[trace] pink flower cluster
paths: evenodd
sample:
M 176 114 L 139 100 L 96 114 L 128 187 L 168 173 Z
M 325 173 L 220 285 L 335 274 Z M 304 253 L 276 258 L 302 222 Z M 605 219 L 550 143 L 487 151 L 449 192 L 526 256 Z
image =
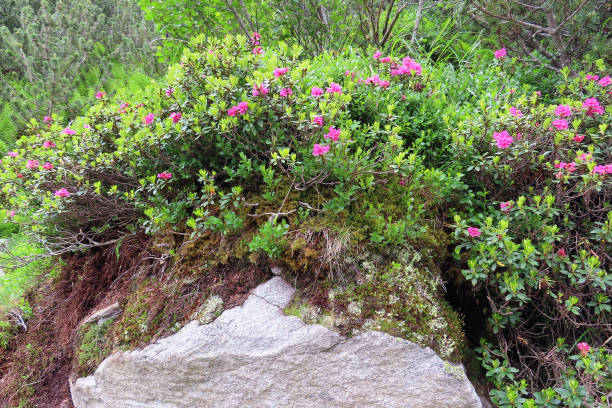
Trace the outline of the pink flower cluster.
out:
M 507 53 L 507 52 L 504 46 L 503 48 L 500 49 L 495 51 L 494 54 L 495 58 L 498 59 L 502 59 L 506 57 Z
M 179 112 L 172 112 L 169 116 L 171 119 L 173 123 L 178 123 L 182 117 L 182 114 Z
M 323 95 L 324 92 L 322 88 L 317 87 L 313 87 L 311 90 L 311 95 L 314 97 L 318 97 L 322 95 Z
M 330 147 L 325 145 L 315 144 L 314 143 L 313 149 L 313 153 L 312 151 L 313 156 L 318 156 L 326 154 L 330 149 Z
M 273 73 L 275 78 L 278 78 L 284 75 L 288 72 L 288 70 L 290 69 L 282 67 L 284 68 L 275 68 Z
M 312 123 L 322 127 L 324 123 L 324 120 L 322 116 L 316 116 L 312 118 Z
M 572 172 L 574 172 L 576 168 L 576 163 L 574 162 L 564 163 L 566 162 L 562 162 L 555 164 L 555 166 L 554 167 L 558 169 L 564 169 L 571 173 Z
M 560 257 L 565 258 L 567 257 L 567 255 L 564 248 L 560 248 L 557 252 L 557 253 Z
M 43 119 L 44 122 L 47 123 L 48 123 L 52 121 L 52 118 L 48 116 L 45 116 Z
M 566 120 L 562 119 L 557 119 L 553 121 L 552 124 L 557 130 L 563 130 L 568 129 L 568 124 Z
M 381 80 L 378 74 L 375 75 L 367 78 L 362 82 L 368 85 L 376 85 L 380 87 L 385 89 L 389 87 L 390 83 L 389 81 Z
M 572 140 L 576 142 L 582 142 L 584 139 L 584 135 L 582 135 L 576 134 L 573 138 Z
M 147 125 L 152 124 L 155 118 L 155 116 L 153 113 L 149 113 L 144 117 L 143 122 Z
M 254 84 L 253 87 L 251 94 L 254 96 L 267 95 L 269 92 L 269 90 L 264 83 L 260 84 L 261 85 Z
M 604 109 L 596 98 L 587 98 L 583 103 L 583 108 L 587 109 L 586 114 L 589 116 L 593 116 L 596 114 L 602 115 L 604 113 Z
M 474 227 L 468 227 L 467 230 L 468 234 L 472 237 L 478 237 L 481 235 L 481 231 L 478 228 Z
M 56 146 L 56 144 L 54 142 L 50 141 L 44 141 L 42 147 L 46 149 L 51 148 L 57 147 Z
M 522 117 L 522 111 L 517 109 L 516 107 L 512 106 L 510 109 L 510 114 L 518 118 Z
M 72 135 L 77 134 L 75 133 L 77 132 L 72 129 L 68 127 L 66 128 L 61 132 L 67 135 Z
M 14 158 L 18 157 L 18 153 L 11 151 L 10 151 L 6 154 L 10 157 Z
M 323 138 L 328 138 L 334 141 L 338 141 L 339 137 L 341 133 L 341 130 L 336 128 L 332 126 L 330 126 L 330 127 L 327 134 L 323 136 L 325 137 Z
M 598 84 L 603 87 L 606 87 L 612 83 L 612 78 L 611 80 L 610 76 L 607 76 L 598 81 Z
M 286 88 L 282 88 L 279 92 L 280 96 L 286 98 L 292 95 L 293 94 L 293 90 L 291 88 L 287 87 Z
M 493 138 L 496 140 L 496 144 L 498 148 L 504 149 L 508 147 L 512 144 L 514 140 L 512 136 L 511 137 L 505 129 L 504 131 L 500 132 L 494 132 Z
M 564 118 L 562 117 L 567 117 L 571 115 L 572 113 L 571 109 L 569 105 L 558 105 L 555 111 L 555 115 Z
M 262 55 L 264 52 L 262 48 L 263 47 L 257 46 L 259 47 L 255 47 L 252 49 L 252 53 L 255 55 Z
M 168 180 L 172 178 L 172 173 L 166 172 L 165 171 L 156 175 L 158 176 L 157 177 L 161 179 Z
M 396 68 L 391 70 L 390 75 L 393 76 L 402 75 L 406 75 L 413 76 L 422 74 L 422 69 L 421 65 L 409 57 L 405 57 L 402 61 L 402 65 Z
M 513 207 L 513 203 L 511 202 L 501 202 L 500 205 L 500 210 L 503 212 L 508 213 Z
M 588 354 L 591 349 L 591 347 L 585 342 L 581 342 L 577 344 L 577 347 L 581 355 L 584 357 Z
M 97 100 L 98 99 L 102 99 L 106 94 L 105 92 L 99 91 L 98 91 L 95 96 Z
M 52 170 L 54 166 L 52 166 L 54 165 L 48 162 L 46 162 L 43 166 L 44 169 L 50 171 L 48 170 Z
M 165 94 L 167 97 L 171 97 L 175 92 L 175 89 L 171 87 L 165 90 Z
M 593 173 L 596 174 L 604 175 L 605 174 L 612 174 L 612 163 L 604 165 L 598 165 L 593 168 Z
M 334 94 L 334 93 L 340 95 L 342 94 L 342 90 L 340 85 L 336 83 L 332 82 L 331 82 L 329 87 L 326 90 L 327 93 Z
M 235 106 L 234 106 L 227 111 L 229 117 L 230 116 L 236 116 L 237 114 L 241 114 L 241 115 L 246 113 L 248 109 L 248 102 L 244 101 L 241 102 Z
M 71 194 L 70 193 L 67 189 L 63 188 L 56 190 L 54 194 L 56 197 L 65 198 L 70 197 Z
M 34 169 L 38 167 L 39 163 L 39 161 L 37 160 L 28 160 L 26 166 L 26 167 L 30 169 Z

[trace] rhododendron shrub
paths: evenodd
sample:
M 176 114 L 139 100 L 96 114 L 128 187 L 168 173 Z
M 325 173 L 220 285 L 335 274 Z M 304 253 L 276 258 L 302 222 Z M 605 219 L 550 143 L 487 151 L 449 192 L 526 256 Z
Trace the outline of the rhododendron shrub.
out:
M 302 213 L 340 212 L 375 187 L 406 178 L 421 164 L 419 158 L 406 150 L 407 146 L 401 134 L 406 107 L 398 103 L 402 96 L 423 92 L 422 67 L 412 59 L 393 61 L 383 65 L 353 55 L 337 60 L 332 71 L 324 65 L 300 58 L 301 49 L 280 44 L 278 50 L 266 49 L 263 54 L 252 54 L 250 39 L 238 36 L 206 42 L 202 36 L 194 38 L 178 64 L 170 67 L 166 80 L 146 88 L 136 100 L 128 101 L 106 97 L 92 98 L 94 105 L 86 116 L 67 121 L 54 115 L 43 123 L 33 121 L 26 135 L 19 142 L 19 149 L 3 160 L 0 187 L 11 208 L 31 217 L 30 229 L 49 245 L 59 245 L 59 251 L 99 245 L 141 228 L 152 233 L 162 228 L 222 231 L 227 234 L 242 223 L 248 209 L 240 204 L 252 195 L 273 202 L 290 193 L 309 195 L 313 190 L 325 195 L 323 199 L 299 201 Z M 404 223 L 402 237 L 419 233 L 425 228 L 417 223 L 423 207 L 407 185 L 396 198 L 405 201 Z M 372 115 L 365 117 L 357 112 L 363 106 L 353 101 L 376 100 L 376 104 L 368 108 Z M 385 86 L 371 86 L 363 81 L 374 69 Z M 390 71 L 408 63 L 412 69 L 394 76 Z M 392 220 L 383 215 L 371 218 L 383 227 Z M 27 166 L 29 160 L 46 166 Z M 350 68 L 356 75 L 343 75 Z
M 484 291 L 489 302 L 489 323 L 497 338 L 498 348 L 483 339 L 480 351 L 483 366 L 497 388 L 490 393 L 498 406 L 610 406 L 607 397 L 612 365 L 612 356 L 606 343 L 612 334 L 610 325 L 612 306 L 610 295 L 612 284 L 612 172 L 612 140 L 610 96 L 607 89 L 582 75 L 572 79 L 566 77 L 559 90 L 558 104 L 544 104 L 536 93 L 509 92 L 501 95 L 502 104 L 481 104 L 477 112 L 458 125 L 452 136 L 456 163 L 461 165 L 473 190 L 486 194 L 487 200 L 480 208 L 472 208 L 455 217 L 456 256 L 464 265 L 463 276 L 478 290 Z M 581 341 L 587 341 L 591 348 L 574 346 Z M 522 116 L 512 114 L 520 109 Z

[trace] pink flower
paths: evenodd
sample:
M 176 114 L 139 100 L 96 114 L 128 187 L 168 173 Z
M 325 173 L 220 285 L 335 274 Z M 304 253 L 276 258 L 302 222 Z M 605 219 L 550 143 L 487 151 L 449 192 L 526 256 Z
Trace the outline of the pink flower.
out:
M 588 354 L 591 348 L 586 342 L 581 342 L 577 344 L 577 347 L 581 355 L 584 357 Z
M 515 89 L 511 89 L 509 90 L 510 94 L 513 94 L 517 91 Z
M 24 176 L 20 173 L 19 173 L 15 176 L 18 176 L 16 177 L 22 179 Z
M 228 110 L 228 115 L 231 116 L 235 116 L 238 114 L 245 114 L 248 109 L 248 103 L 244 101 L 243 101 Z
M 536 91 L 535 94 L 539 97 L 541 97 L 541 92 L 540 91 Z
M 347 77 L 351 76 L 351 78 L 354 78 L 356 74 L 355 73 L 355 72 L 350 71 L 346 70 L 345 73 L 345 77 Z
M 58 190 L 53 194 L 57 197 L 64 198 L 70 197 L 70 192 L 64 188 L 62 188 Z
M 288 72 L 288 68 L 284 68 L 284 67 L 282 68 L 275 68 L 273 73 L 275 78 L 278 78 L 284 75 Z
M 105 96 L 105 92 L 99 91 L 95 94 L 96 99 L 101 99 Z
M 336 128 L 332 126 L 329 129 L 328 133 L 325 136 L 324 134 L 324 138 L 328 138 L 334 141 L 336 141 L 338 140 L 341 133 L 341 130 Z
M 257 96 L 264 95 L 268 94 L 269 90 L 263 82 L 261 85 L 254 84 L 253 86 L 252 93 L 253 96 Z
M 227 114 L 232 117 L 236 116 L 237 109 L 235 106 L 228 109 Z
M 180 120 L 182 116 L 183 115 L 179 112 L 174 112 L 169 115 L 173 123 L 178 123 Z
M 499 132 L 494 132 L 493 138 L 496 140 L 496 144 L 498 148 L 504 149 L 508 147 L 512 144 L 514 140 L 512 136 L 509 135 L 507 131 L 503 130 L 505 131 Z
M 586 80 L 595 81 L 596 81 L 600 78 L 598 77 L 600 76 L 596 75 L 587 74 L 585 77 Z
M 7 214 L 8 217 L 13 218 L 15 216 L 16 212 L 14 211 L 8 211 Z
M 571 109 L 569 105 L 558 105 L 555 111 L 555 115 L 558 116 L 563 117 L 567 117 L 571 115 L 572 114 Z
M 44 122 L 48 123 L 52 121 L 52 118 L 49 116 L 45 116 L 43 119 Z
M 564 248 L 562 248 L 557 251 L 559 252 L 557 252 L 560 257 L 565 258 L 567 257 L 567 255 Z
M 18 153 L 11 151 L 10 151 L 6 154 L 10 157 L 14 158 L 18 157 Z
M 279 93 L 281 97 L 285 97 L 285 98 L 293 94 L 293 93 L 292 89 L 287 87 L 288 88 L 282 88 Z
M 168 180 L 172 178 L 172 174 L 164 171 L 164 172 L 157 174 L 157 176 L 158 178 Z
M 175 92 L 175 89 L 171 87 L 165 90 L 165 92 L 166 96 L 168 97 L 172 96 Z
M 557 130 L 563 130 L 568 129 L 568 124 L 566 120 L 562 119 L 557 119 L 553 121 L 552 124 Z
M 38 167 L 39 163 L 39 161 L 37 160 L 28 160 L 26 166 L 27 168 L 32 169 L 36 169 Z
M 378 74 L 374 75 L 365 79 L 364 83 L 368 85 L 370 84 L 377 85 L 380 83 L 380 79 Z
M 388 57 L 384 57 L 380 59 L 380 62 L 383 63 L 390 63 L 392 61 L 391 57 L 387 56 Z
M 494 54 L 495 58 L 498 59 L 503 59 L 507 54 L 505 47 L 495 51 Z
M 312 151 L 313 156 L 318 156 L 326 154 L 330 149 L 330 147 L 325 145 L 314 144 L 313 149 L 313 153 Z
M 612 162 L 611 164 L 603 165 L 598 165 L 593 168 L 593 173 L 596 174 L 604 175 L 605 174 L 612 174 Z
M 149 113 L 144 117 L 143 122 L 147 125 L 152 124 L 155 118 L 155 116 L 153 113 Z
M 339 95 L 343 94 L 342 93 L 342 90 L 339 84 L 332 82 L 331 82 L 329 87 L 327 88 L 326 92 L 331 94 L 335 93 Z
M 405 101 L 406 99 L 406 95 L 404 94 L 403 96 L 402 94 L 401 101 Z
M 84 124 L 83 127 L 84 129 L 89 130 L 91 128 L 90 125 L 86 124 Z
M 324 122 L 324 120 L 322 116 L 316 116 L 312 119 L 312 123 L 317 125 L 319 126 L 323 126 Z
M 500 209 L 502 212 L 509 213 L 513 206 L 513 203 L 509 202 L 503 202 L 501 203 L 500 204 Z
M 261 36 L 258 32 L 253 32 L 250 40 L 253 46 L 254 45 L 258 45 L 260 44 L 260 40 Z
M 262 48 L 262 47 L 257 46 L 259 47 L 255 47 L 252 49 L 252 53 L 255 55 L 262 55 L 264 52 Z
M 510 113 L 514 116 L 519 118 L 522 117 L 522 111 L 517 109 L 513 106 L 510 109 Z
M 46 149 L 48 148 L 52 148 L 56 147 L 56 144 L 54 142 L 50 141 L 44 141 L 42 147 Z
M 377 50 L 373 55 L 373 59 L 378 60 L 380 58 L 381 54 L 381 52 Z
M 44 169 L 47 170 L 52 170 L 54 166 L 52 166 L 54 165 L 48 162 L 46 162 L 43 166 Z
M 586 113 L 588 116 L 592 116 L 596 114 L 600 115 L 604 113 L 604 109 L 596 98 L 587 98 L 583 103 L 582 107 L 587 109 Z
M 64 135 L 65 134 L 68 135 L 72 135 L 76 134 L 76 131 L 72 130 L 72 129 L 68 127 L 63 130 Z
M 598 84 L 603 87 L 609 86 L 611 82 L 612 83 L 610 76 L 607 76 L 598 81 Z
M 592 155 L 589 151 L 588 155 L 587 153 L 583 153 L 578 156 L 577 159 L 583 161 L 590 161 L 594 158 L 592 158 Z
M 314 97 L 318 97 L 322 95 L 323 95 L 324 92 L 323 89 L 322 89 L 318 87 L 313 87 L 311 90 L 311 95 Z
M 468 229 L 467 227 L 468 234 L 472 237 L 478 237 L 481 235 L 481 231 L 477 228 L 473 227 L 469 227 Z
M 379 83 L 379 87 L 384 88 L 382 89 L 386 89 L 390 86 L 390 82 L 388 81 L 380 81 Z
M 409 57 L 405 57 L 402 61 L 402 65 L 391 70 L 390 74 L 391 76 L 404 75 L 412 76 L 415 75 L 422 75 L 422 69 L 421 65 Z
M 584 135 L 581 135 L 577 134 L 573 137 L 573 141 L 578 142 L 582 142 L 584 139 Z

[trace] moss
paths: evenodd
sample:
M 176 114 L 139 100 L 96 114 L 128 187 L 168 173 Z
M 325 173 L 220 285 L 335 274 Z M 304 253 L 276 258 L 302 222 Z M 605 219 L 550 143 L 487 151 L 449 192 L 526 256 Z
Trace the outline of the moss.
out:
M 80 328 L 80 337 L 81 341 L 76 353 L 77 364 L 75 370 L 79 376 L 85 376 L 91 374 L 103 359 L 110 354 L 112 349 L 110 345 L 109 338 L 107 337 L 109 329 L 113 322 L 113 318 L 100 323 L 87 324 Z

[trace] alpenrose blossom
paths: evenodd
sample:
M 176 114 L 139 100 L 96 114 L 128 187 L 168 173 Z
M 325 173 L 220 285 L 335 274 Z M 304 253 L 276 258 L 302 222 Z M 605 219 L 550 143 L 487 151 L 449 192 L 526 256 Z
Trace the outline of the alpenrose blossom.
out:
M 102 99 L 106 94 L 105 92 L 99 91 L 98 91 L 95 96 L 97 100 L 98 99 Z
M 71 194 L 70 193 L 67 189 L 63 188 L 62 188 L 55 191 L 54 196 L 62 198 L 65 198 L 70 197 Z
M 155 116 L 153 113 L 149 113 L 144 117 L 143 122 L 147 125 L 152 124 L 155 118 Z
M 339 137 L 341 133 L 341 130 L 336 128 L 332 126 L 330 126 L 330 127 L 327 134 L 323 136 L 325 137 L 323 138 L 328 138 L 334 141 L 338 141 Z
M 380 58 L 381 54 L 381 52 L 377 50 L 373 55 L 373 59 L 376 60 L 378 60 Z
M 588 80 L 592 81 L 596 81 L 600 78 L 599 77 L 598 75 L 586 74 L 585 79 Z
M 421 65 L 414 60 L 409 57 L 405 57 L 402 61 L 402 65 L 393 69 L 391 69 L 390 74 L 391 76 L 404 75 L 413 76 L 422 74 L 422 69 Z
M 16 176 L 18 176 L 16 177 L 22 179 L 24 177 L 23 174 L 19 173 L 18 172 Z
M 610 76 L 607 76 L 598 81 L 598 84 L 603 87 L 606 87 L 612 83 Z
M 568 124 L 566 120 L 562 119 L 557 119 L 553 121 L 552 124 L 557 130 L 563 130 L 568 129 Z
M 512 209 L 513 205 L 513 203 L 509 202 L 501 202 L 500 205 L 500 211 L 508 213 Z
M 280 96 L 286 98 L 289 96 L 291 96 L 293 93 L 292 89 L 288 87 L 284 88 L 282 88 L 279 92 Z
M 562 117 L 567 117 L 571 115 L 572 113 L 571 109 L 569 105 L 558 105 L 555 111 L 555 115 L 564 118 Z
M 166 96 L 168 97 L 172 96 L 175 92 L 175 89 L 171 87 L 165 90 L 165 92 Z
M 558 169 L 564 169 L 571 173 L 575 171 L 576 163 L 574 162 L 567 163 L 565 162 L 556 163 L 554 167 Z
M 10 157 L 14 158 L 18 157 L 18 153 L 17 153 L 13 151 L 10 151 L 6 154 Z
M 467 230 L 468 234 L 472 237 L 478 237 L 481 235 L 481 231 L 478 228 L 474 227 L 468 227 Z
M 261 35 L 257 32 L 253 32 L 251 38 L 250 37 L 251 44 L 255 46 L 260 44 Z
M 48 162 L 46 162 L 43 166 L 44 169 L 47 170 L 52 170 L 54 166 L 52 166 L 54 165 Z
M 518 118 L 522 117 L 522 111 L 517 109 L 516 107 L 512 106 L 510 109 L 510 114 Z
M 507 52 L 505 48 L 506 47 L 504 47 L 500 49 L 495 51 L 494 54 L 495 58 L 498 59 L 502 59 L 507 56 Z
M 72 129 L 68 127 L 66 128 L 61 132 L 67 135 L 72 135 L 77 134 L 75 133 L 77 132 Z
M 275 78 L 278 78 L 284 75 L 288 72 L 289 69 L 284 67 L 280 67 L 282 68 L 275 68 L 273 73 Z
M 46 149 L 51 148 L 57 147 L 56 146 L 56 144 L 54 142 L 50 141 L 44 141 L 42 147 Z
M 604 165 L 597 165 L 594 167 L 592 172 L 595 174 L 605 175 L 606 174 L 612 174 L 612 163 Z
M 7 214 L 8 217 L 13 218 L 16 214 L 17 213 L 13 210 L 14 211 L 8 211 Z
M 324 91 L 322 88 L 317 87 L 313 87 L 311 90 L 311 95 L 314 97 L 318 97 L 322 95 L 323 95 Z
M 560 257 L 565 258 L 567 257 L 567 255 L 564 248 L 560 248 L 557 253 Z
M 380 59 L 380 62 L 383 63 L 390 63 L 392 60 L 392 58 L 388 56 L 386 57 L 384 57 Z
M 173 123 L 178 123 L 182 117 L 182 114 L 179 112 L 172 112 L 169 116 Z
M 577 347 L 581 355 L 584 357 L 588 354 L 591 348 L 586 342 L 581 342 L 577 344 Z
M 267 95 L 269 92 L 269 90 L 264 83 L 260 84 L 261 85 L 254 84 L 251 92 L 253 96 Z
M 314 156 L 318 156 L 326 154 L 330 149 L 330 147 L 325 145 L 315 144 L 314 143 L 312 154 Z
M 505 129 L 504 131 L 500 132 L 494 132 L 493 137 L 496 141 L 496 144 L 498 148 L 504 149 L 508 147 L 512 144 L 514 140 L 512 136 L 511 137 Z
M 255 47 L 252 49 L 252 53 L 255 55 L 263 55 L 264 51 L 263 51 L 262 47 L 258 46 L 259 47 Z
M 227 113 L 228 113 L 228 116 L 236 116 L 237 114 L 241 114 L 241 115 L 246 113 L 248 109 L 248 102 L 244 101 L 242 101 L 235 106 L 229 109 Z
M 324 122 L 324 120 L 322 116 L 316 116 L 312 118 L 312 123 L 315 124 L 319 126 L 323 126 Z
M 584 135 L 582 135 L 576 134 L 573 138 L 572 140 L 576 142 L 582 142 L 584 139 Z
M 587 98 L 583 103 L 583 108 L 587 109 L 586 114 L 589 116 L 593 116 L 596 114 L 602 115 L 604 113 L 604 109 L 596 98 Z
M 327 93 L 334 94 L 334 93 L 340 95 L 342 94 L 342 90 L 340 85 L 334 82 L 331 82 L 329 87 L 326 90 Z
M 39 163 L 39 161 L 37 160 L 28 160 L 26 166 L 27 168 L 32 169 L 36 169 L 38 167 Z
M 47 123 L 51 122 L 52 120 L 53 119 L 49 116 L 45 116 L 43 119 L 44 122 Z
M 168 180 L 172 178 L 172 173 L 166 172 L 164 170 L 164 172 L 157 174 L 157 176 L 158 178 Z

